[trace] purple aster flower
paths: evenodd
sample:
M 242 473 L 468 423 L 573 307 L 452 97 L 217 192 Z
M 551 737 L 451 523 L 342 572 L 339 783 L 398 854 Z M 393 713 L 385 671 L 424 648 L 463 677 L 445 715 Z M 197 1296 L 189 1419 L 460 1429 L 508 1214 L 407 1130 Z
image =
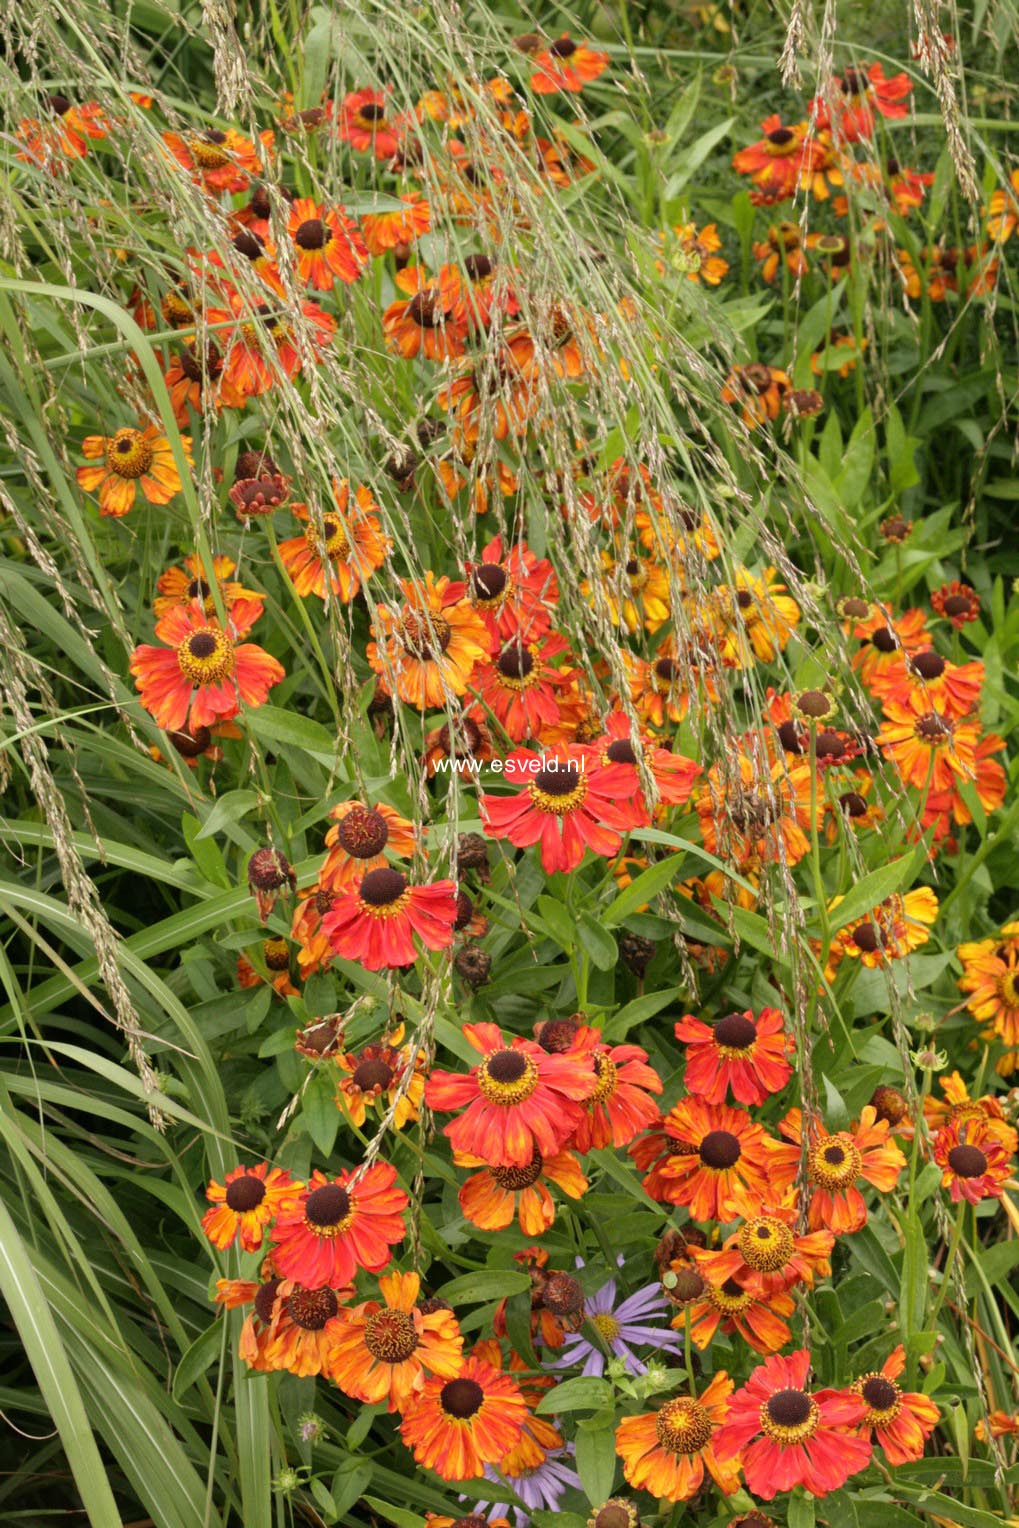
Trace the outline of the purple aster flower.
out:
M 566 1461 L 572 1452 L 573 1444 L 568 1444 L 562 1453 L 555 1457 L 549 1455 L 537 1466 L 516 1475 L 498 1473 L 490 1464 L 484 1467 L 485 1477 L 497 1486 L 508 1485 L 517 1497 L 527 1505 L 527 1512 L 516 1506 L 511 1507 L 497 1501 L 476 1503 L 473 1509 L 478 1515 L 486 1515 L 490 1518 L 508 1516 L 512 1510 L 517 1528 L 525 1528 L 530 1521 L 530 1512 L 541 1510 L 558 1511 L 561 1497 L 569 1488 L 582 1489 L 579 1477 Z
M 644 1287 L 617 1305 L 617 1282 L 612 1278 L 596 1293 L 585 1300 L 585 1316 L 598 1331 L 614 1356 L 623 1360 L 629 1373 L 636 1375 L 645 1374 L 647 1366 L 631 1351 L 629 1344 L 652 1345 L 658 1352 L 682 1350 L 682 1340 L 678 1333 L 650 1322 L 673 1309 L 659 1284 L 655 1283 Z M 579 1332 L 567 1335 L 560 1356 L 550 1367 L 569 1367 L 583 1360 L 582 1374 L 587 1377 L 604 1375 L 607 1358 L 602 1350 Z

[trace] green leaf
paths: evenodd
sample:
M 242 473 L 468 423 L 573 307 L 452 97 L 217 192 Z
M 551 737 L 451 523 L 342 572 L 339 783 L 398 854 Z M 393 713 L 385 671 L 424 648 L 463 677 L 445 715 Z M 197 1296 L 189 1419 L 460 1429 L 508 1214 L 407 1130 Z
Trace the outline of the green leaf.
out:
M 258 805 L 258 796 L 256 792 L 246 789 L 236 789 L 225 793 L 219 797 L 195 835 L 196 841 L 209 838 L 242 819 Z
M 175 1371 L 171 1392 L 175 1403 L 180 1404 L 184 1395 L 220 1356 L 224 1349 L 226 1338 L 226 1323 L 221 1319 L 214 1322 L 192 1342 L 183 1355 Z
M 365 1496 L 363 1499 L 366 1505 L 370 1506 L 384 1518 L 399 1528 L 423 1528 L 425 1519 L 420 1515 L 370 1496 Z
M 587 912 L 581 912 L 577 919 L 577 932 L 581 946 L 598 969 L 605 971 L 614 969 L 618 962 L 618 950 L 615 939 L 609 931 L 605 929 Z
M 831 932 L 836 932 L 851 922 L 876 908 L 881 902 L 912 882 L 922 865 L 926 862 L 927 852 L 925 845 L 920 844 L 914 852 L 879 868 L 862 877 L 832 909 L 829 922 Z
M 329 764 L 335 761 L 338 750 L 338 740 L 323 725 L 294 711 L 264 703 L 248 715 L 247 722 L 252 732 L 261 739 L 272 744 L 293 746 Z
M 611 1422 L 606 1426 L 595 1429 L 578 1428 L 575 1442 L 577 1470 L 590 1505 L 599 1507 L 611 1496 L 616 1473 L 617 1459 L 615 1448 L 615 1427 Z
M 455 1307 L 461 1304 L 475 1304 L 511 1296 L 531 1287 L 530 1274 L 512 1269 L 489 1269 L 465 1274 L 450 1281 L 438 1291 L 442 1298 Z
M 685 853 L 670 856 L 651 865 L 634 879 L 601 914 L 601 922 L 607 927 L 611 927 L 623 921 L 632 913 L 637 911 L 677 880 L 686 858 Z
M 612 1402 L 614 1392 L 611 1384 L 605 1379 L 581 1376 L 563 1382 L 543 1396 L 536 1408 L 538 1413 L 552 1415 L 584 1409 L 596 1410 Z
M 563 904 L 552 897 L 542 893 L 536 900 L 537 910 L 552 937 L 566 953 L 570 952 L 576 944 L 576 930 L 572 917 Z

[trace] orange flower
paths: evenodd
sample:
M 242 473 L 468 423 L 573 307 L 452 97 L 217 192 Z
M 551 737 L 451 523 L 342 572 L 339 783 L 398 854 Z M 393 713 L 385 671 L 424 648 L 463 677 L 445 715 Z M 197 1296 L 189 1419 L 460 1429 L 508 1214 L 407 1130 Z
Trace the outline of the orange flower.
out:
M 601 572 L 601 593 L 611 621 L 633 634 L 643 629 L 652 635 L 671 619 L 672 586 L 668 567 L 652 558 L 615 558 L 607 551 L 600 552 Z M 581 593 L 595 605 L 593 581 L 585 578 L 581 584 Z
M 622 710 L 616 709 L 607 717 L 604 733 L 592 744 L 599 758 L 593 778 L 599 789 L 615 799 L 632 801 L 640 816 L 647 816 L 651 809 L 641 782 L 639 763 L 654 780 L 660 803 L 665 806 L 683 805 L 688 801 L 701 768 L 692 760 L 643 738 L 638 745 L 633 744 L 630 722 Z
M 773 114 L 760 123 L 765 137 L 734 154 L 733 165 L 738 172 L 749 176 L 757 190 L 751 198 L 771 205 L 792 197 L 805 174 L 809 174 L 819 167 L 825 156 L 824 147 L 813 137 L 808 137 L 809 125 L 805 121 L 789 126 L 783 126 L 779 114 Z
M 769 365 L 755 362 L 748 365 L 732 368 L 720 393 L 721 402 L 741 405 L 741 420 L 750 429 L 778 417 L 784 398 L 792 384 L 787 373 Z
M 785 221 L 769 227 L 765 240 L 752 243 L 752 251 L 755 259 L 761 263 L 761 276 L 768 285 L 774 282 L 781 267 L 785 267 L 794 278 L 798 279 L 807 274 L 809 267 L 803 252 L 803 236 L 799 224 Z
M 658 1121 L 658 1109 L 652 1096 L 661 1094 L 663 1086 L 660 1076 L 648 1063 L 648 1053 L 636 1044 L 609 1045 L 603 1041 L 601 1030 L 578 1024 L 569 1047 L 569 1053 L 578 1052 L 588 1055 L 594 1064 L 596 1083 L 593 1093 L 585 1100 L 583 1116 L 572 1137 L 571 1144 L 582 1153 L 607 1146 L 626 1146 L 640 1133 Z M 548 1025 L 542 1027 L 540 1042 L 548 1049 Z
M 138 486 L 149 503 L 159 505 L 168 503 L 183 487 L 169 439 L 159 433 L 159 427 L 153 424 L 141 429 L 129 427 L 121 428 L 111 437 L 96 435 L 86 437 L 82 444 L 82 454 L 91 460 L 103 458 L 101 465 L 79 467 L 76 474 L 79 485 L 86 492 L 98 491 L 101 514 L 105 517 L 123 517 L 134 505 Z M 193 465 L 190 436 L 180 436 L 181 445 L 188 464 Z
M 489 663 L 479 666 L 474 683 L 481 700 L 499 723 L 511 741 L 518 742 L 541 738 L 547 728 L 556 724 L 560 718 L 559 694 L 570 684 L 572 669 L 553 667 L 553 659 L 572 656 L 567 642 L 558 634 L 549 632 L 536 640 L 529 640 L 526 631 L 519 631 L 500 646 Z
M 923 1393 L 903 1392 L 897 1381 L 905 1367 L 905 1349 L 900 1344 L 891 1353 L 879 1371 L 865 1374 L 849 1387 L 863 1400 L 867 1408 L 860 1427 L 861 1435 L 879 1445 L 890 1465 L 898 1466 L 917 1461 L 923 1456 L 925 1442 L 940 1420 L 940 1409 Z
M 541 754 L 518 748 L 504 762 L 504 776 L 513 783 L 526 782 L 516 794 L 505 798 L 483 793 L 480 803 L 485 832 L 489 837 L 504 838 L 521 849 L 540 843 L 542 868 L 548 873 L 574 870 L 581 862 L 587 849 L 608 858 L 620 848 L 622 833 L 639 824 L 643 814 L 630 803 L 616 801 L 598 784 L 593 767 L 593 749 L 572 743 L 552 748 Z
M 819 96 L 811 104 L 820 130 L 831 129 L 837 140 L 853 143 L 874 137 L 875 112 L 888 119 L 905 118 L 908 109 L 904 99 L 912 92 L 912 83 L 906 73 L 899 73 L 886 81 L 881 64 L 875 62 L 867 67 L 851 67 L 830 81 L 831 90 L 837 97 L 830 107 L 827 96 Z
M 436 276 L 430 277 L 423 266 L 415 265 L 396 272 L 395 285 L 408 297 L 390 304 L 382 315 L 382 324 L 388 347 L 409 360 L 421 354 L 429 360 L 439 362 L 464 355 L 466 324 L 459 312 L 461 282 L 459 270 L 455 266 L 443 265 Z
M 699 231 L 693 221 L 673 226 L 671 233 L 661 236 L 667 263 L 697 285 L 702 281 L 712 286 L 718 286 L 729 270 L 729 263 L 717 253 L 723 246 L 714 223 L 706 224 Z M 664 270 L 664 262 L 656 262 L 660 270 Z
M 297 270 L 300 280 L 319 291 L 331 291 L 336 281 L 350 285 L 359 278 L 368 258 L 368 252 L 356 222 L 340 206 L 327 210 L 308 196 L 292 201 L 287 229 L 295 247 Z
M 891 1192 L 907 1162 L 896 1142 L 890 1138 L 888 1120 L 878 1118 L 876 1110 L 869 1104 L 862 1111 L 859 1124 L 852 1130 L 830 1134 L 819 1120 L 808 1125 L 807 1180 L 813 1189 L 807 1219 L 812 1230 L 827 1228 L 839 1236 L 861 1230 L 867 1220 L 866 1204 L 858 1184 L 861 1180 L 884 1192 Z M 775 1142 L 771 1146 L 770 1177 L 773 1185 L 783 1189 L 791 1186 L 800 1168 L 803 1125 L 801 1111 L 794 1107 L 780 1124 L 780 1133 L 794 1146 Z
M 473 774 L 479 765 L 490 761 L 495 756 L 491 738 L 480 708 L 472 707 L 461 712 L 452 726 L 447 722 L 426 735 L 423 761 L 429 778 L 448 769 L 455 773 L 459 772 L 457 766 L 464 762 Z
M 678 1102 L 664 1119 L 664 1134 L 656 1140 L 655 1147 L 662 1155 L 643 1182 L 650 1196 L 664 1202 L 689 1208 L 691 1220 L 727 1222 L 740 1215 L 752 1215 L 769 1189 L 770 1148 L 774 1147 L 761 1126 L 751 1121 L 747 1112 L 724 1105 L 709 1105 L 699 1098 L 689 1097 Z
M 717 1286 L 707 1283 L 700 1298 L 672 1319 L 671 1325 L 678 1330 L 688 1330 L 691 1343 L 704 1350 L 720 1328 L 725 1335 L 739 1334 L 756 1353 L 767 1354 L 776 1352 L 790 1342 L 792 1334 L 786 1318 L 795 1312 L 795 1302 L 782 1288 L 765 1293 L 753 1285 L 743 1285 L 730 1278 Z
M 343 1303 L 353 1292 L 350 1287 L 305 1286 L 293 1280 L 285 1279 L 278 1282 L 268 1328 L 260 1344 L 262 1367 L 269 1370 L 286 1370 L 300 1377 L 311 1377 L 323 1374 L 331 1377 L 332 1348 L 338 1329 L 338 1317 Z
M 689 1254 L 699 1271 L 714 1285 L 723 1286 L 732 1280 L 737 1286 L 768 1294 L 789 1289 L 800 1283 L 812 1286 L 816 1277 L 830 1274 L 830 1255 L 835 1239 L 831 1231 L 824 1229 L 801 1235 L 795 1230 L 799 1213 L 791 1206 L 768 1206 L 743 1223 L 726 1241 L 720 1251 L 691 1247 Z
M 331 1180 L 316 1170 L 297 1202 L 279 1212 L 272 1234 L 272 1261 L 277 1272 L 287 1279 L 296 1279 L 309 1288 L 348 1285 L 359 1267 L 376 1273 L 385 1267 L 390 1258 L 390 1248 L 405 1236 L 404 1212 L 410 1201 L 396 1182 L 396 1171 L 389 1163 L 377 1162 L 356 1174 L 347 1169 Z
M 431 204 L 416 190 L 400 196 L 405 208 L 374 214 L 365 214 L 361 221 L 363 236 L 369 255 L 379 256 L 400 246 L 411 245 L 430 230 L 432 223 Z
M 417 1305 L 421 1282 L 417 1273 L 387 1273 L 378 1282 L 383 1304 L 375 1299 L 341 1309 L 331 1338 L 328 1373 L 344 1393 L 371 1406 L 386 1401 L 389 1412 L 401 1411 L 424 1386 L 426 1374 L 445 1380 L 455 1378 L 463 1366 L 463 1341 L 454 1313 L 441 1307 L 425 1314 Z
M 976 749 L 981 734 L 978 721 L 960 721 L 933 706 L 923 693 L 914 692 L 902 703 L 889 699 L 883 701 L 884 719 L 877 741 L 895 765 L 904 782 L 921 790 L 952 791 L 959 780 L 964 781 L 975 779 Z
M 809 762 L 787 765 L 782 761 L 762 762 L 739 750 L 729 761 L 725 774 L 714 764 L 695 800 L 702 839 L 708 851 L 741 861 L 795 864 L 809 852 L 811 815 L 811 773 Z M 820 803 L 815 809 L 820 820 Z
M 244 1252 L 256 1251 L 261 1245 L 266 1229 L 282 1207 L 290 1205 L 302 1192 L 304 1185 L 291 1179 L 290 1172 L 261 1163 L 249 1168 L 239 1167 L 226 1174 L 222 1185 L 214 1181 L 209 1182 L 206 1196 L 212 1207 L 203 1215 L 202 1228 L 211 1243 L 223 1252 L 239 1237 Z
M 484 616 L 493 638 L 492 648 L 523 631 L 528 641 L 538 640 L 550 629 L 552 609 L 559 599 L 558 579 L 550 562 L 535 555 L 523 540 L 517 540 L 504 552 L 502 535 L 497 535 L 483 550 L 480 563 L 467 564 L 467 577 L 464 591 L 474 608 Z
M 405 1406 L 400 1431 L 405 1444 L 413 1451 L 416 1462 L 448 1480 L 465 1480 L 483 1475 L 485 1464 L 495 1464 L 507 1454 L 519 1440 L 529 1412 L 521 1391 L 511 1378 L 473 1355 L 466 1360 L 460 1376 L 448 1380 L 433 1375 Z
M 231 307 L 239 322 L 231 337 L 224 368 L 225 379 L 245 398 L 257 396 L 269 391 L 280 375 L 291 379 L 301 371 L 307 352 L 320 361 L 322 351 L 336 333 L 336 320 L 315 303 L 307 301 L 300 302 L 300 314 L 304 321 L 302 332 L 303 346 L 296 343 L 293 324 L 288 320 L 282 301 L 273 294 L 267 293 L 269 300 L 256 303 L 252 309 L 238 293 L 230 293 Z
M 463 1024 L 464 1037 L 484 1058 L 465 1075 L 435 1069 L 426 1082 L 425 1099 L 429 1107 L 440 1112 L 464 1111 L 443 1129 L 455 1151 L 477 1157 L 491 1167 L 530 1169 L 537 1153 L 549 1160 L 557 1155 L 582 1119 L 582 1102 L 593 1093 L 596 1081 L 590 1058 L 585 1054 L 550 1055 L 534 1042 L 518 1037 L 507 1043 L 495 1023 Z
M 717 1458 L 713 1443 L 716 1432 L 726 1418 L 733 1385 L 724 1370 L 715 1374 L 698 1399 L 681 1395 L 666 1402 L 658 1411 L 625 1418 L 616 1429 L 616 1452 L 622 1460 L 625 1479 L 636 1489 L 645 1489 L 658 1500 L 687 1501 L 701 1489 L 706 1469 L 723 1495 L 730 1496 L 739 1488 L 739 1463 L 723 1464 Z
M 438 392 L 437 401 L 440 408 L 456 415 L 456 440 L 469 446 L 476 445 L 484 427 L 486 437 L 503 442 L 510 434 L 523 435 L 536 408 L 534 343 L 526 331 L 518 330 L 496 348 L 488 351 L 479 359 L 466 355 L 455 366 L 453 380 Z
M 1019 167 L 1010 173 L 1010 189 L 998 188 L 992 193 L 987 210 L 987 232 L 996 242 L 1004 244 L 1011 238 L 1019 222 Z
M 335 508 L 327 510 L 321 517 L 321 533 L 306 505 L 292 504 L 289 511 L 306 526 L 303 535 L 280 542 L 278 550 L 296 591 L 302 598 L 314 593 L 325 602 L 328 590 L 344 604 L 357 597 L 363 584 L 383 564 L 391 549 L 391 539 L 382 532 L 377 514 L 379 507 L 367 486 L 356 487 L 354 494 L 356 508 L 350 508 L 350 486 L 347 479 L 333 480 Z
M 387 679 L 392 671 L 398 697 L 421 710 L 445 708 L 450 696 L 465 693 L 477 662 L 487 659 L 490 638 L 483 620 L 444 575 L 437 580 L 429 569 L 424 581 L 400 580 L 405 602 L 399 613 L 384 605 L 377 609 L 371 630 L 376 640 L 368 643 L 367 656 L 373 671 Z
M 1007 1046 L 1019 1046 L 1019 921 L 1012 921 L 1002 927 L 999 934 L 983 940 L 960 944 L 957 951 L 964 973 L 957 983 L 960 991 L 965 994 L 965 1007 L 980 1021 L 991 1025 L 993 1033 Z
M 785 592 L 786 586 L 778 581 L 774 567 L 766 567 L 761 578 L 754 577 L 746 568 L 737 568 L 734 588 L 720 591 L 731 606 L 723 612 L 724 634 L 722 658 L 739 668 L 751 667 L 755 658 L 762 662 L 772 662 L 788 645 L 800 620 L 800 606 Z
M 630 697 L 640 719 L 656 729 L 664 729 L 668 721 L 677 725 L 684 720 L 692 704 L 700 708 L 716 704 L 720 699 L 717 679 L 721 665 L 718 655 L 707 647 L 680 648 L 671 635 L 664 640 L 652 661 L 646 661 L 625 650 L 622 657 L 629 674 Z
M 334 825 L 327 832 L 325 841 L 329 850 L 319 875 L 321 887 L 335 891 L 347 889 L 370 871 L 387 867 L 386 849 L 405 859 L 413 856 L 416 843 L 414 824 L 385 803 L 370 807 L 354 800 L 337 804 L 328 814 Z
M 235 605 L 225 630 L 207 618 L 200 602 L 196 601 L 187 607 L 175 606 L 156 623 L 156 634 L 167 646 L 138 645 L 129 662 L 144 707 L 164 730 L 178 732 L 188 724 L 192 731 L 238 714 L 242 702 L 251 707 L 265 703 L 270 689 L 285 677 L 283 667 L 257 644 L 234 642 L 252 618 L 250 603 Z
M 934 1161 L 942 1170 L 942 1187 L 949 1189 L 952 1202 L 963 1200 L 975 1205 L 985 1198 L 1002 1198 L 1004 1184 L 1012 1172 L 1013 1141 L 1006 1142 L 996 1123 L 981 1119 L 956 1119 L 938 1132 L 934 1139 L 932 1151 Z
M 757 1018 L 750 1009 L 740 1013 L 732 1012 L 710 1026 L 689 1013 L 674 1025 L 675 1037 L 688 1048 L 684 1084 L 688 1092 L 700 1096 L 709 1104 L 722 1104 L 730 1087 L 735 1101 L 745 1105 L 761 1105 L 769 1095 L 782 1091 L 792 1074 L 789 1056 L 792 1050 L 792 1040 L 785 1030 L 784 1017 L 778 1009 L 764 1007 Z
M 195 601 L 203 600 L 205 615 L 212 617 L 215 607 L 211 594 L 212 581 L 217 585 L 228 614 L 238 605 L 253 607 L 241 616 L 241 627 L 248 631 L 264 610 L 264 597 L 230 579 L 237 566 L 233 560 L 225 556 L 213 556 L 211 579 L 198 554 L 193 554 L 184 558 L 183 566 L 172 567 L 161 574 L 156 585 L 159 592 L 153 603 L 154 614 L 160 618 L 176 607 L 191 607 Z
M 87 154 L 89 140 L 100 140 L 106 137 L 110 126 L 108 118 L 98 102 L 92 101 L 76 105 L 59 93 L 44 97 L 44 105 L 51 115 L 45 120 L 25 118 L 19 122 L 16 137 L 23 146 L 16 157 L 24 162 L 37 164 L 54 174 L 62 167 L 59 161 L 79 159 Z
M 891 701 L 903 708 L 910 708 L 915 698 L 923 702 L 922 711 L 935 711 L 955 721 L 961 720 L 978 709 L 985 673 L 984 664 L 979 661 L 956 664 L 946 661 L 932 647 L 911 655 L 897 654 L 894 662 L 874 676 L 870 691 L 882 702 Z
M 553 1183 L 572 1198 L 578 1199 L 586 1192 L 588 1184 L 577 1157 L 570 1150 L 561 1150 L 546 1158 L 536 1149 L 530 1163 L 521 1167 L 489 1167 L 483 1157 L 457 1151 L 453 1156 L 457 1166 L 484 1168 L 466 1180 L 459 1190 L 458 1200 L 464 1217 L 485 1232 L 504 1230 L 517 1220 L 521 1233 L 528 1237 L 541 1236 L 555 1221 L 555 1205 L 546 1183 Z
M 251 178 L 258 175 L 261 167 L 255 146 L 250 140 L 233 130 L 208 129 L 183 136 L 172 132 L 163 133 L 163 141 L 174 159 L 211 193 L 218 195 L 223 192 L 235 193 L 246 190 Z
M 900 618 L 893 619 L 888 609 L 880 606 L 866 606 L 866 602 L 850 601 L 854 606 L 858 603 L 865 605 L 868 612 L 863 618 L 855 617 L 855 611 L 846 611 L 852 619 L 852 636 L 863 639 L 865 644 L 852 660 L 853 666 L 859 673 L 862 683 L 870 688 L 878 675 L 894 665 L 901 651 L 911 656 L 930 647 L 931 643 L 923 611 L 916 609 L 906 610 Z
M 442 950 L 452 944 L 457 907 L 454 881 L 442 880 L 424 886 L 411 886 L 403 874 L 388 866 L 372 870 L 337 894 L 321 925 L 336 955 L 357 962 L 372 971 L 412 965 L 419 956 L 413 940 L 415 934 L 428 950 Z
M 561 92 L 578 93 L 587 84 L 598 78 L 608 67 L 609 59 L 607 54 L 584 43 L 576 43 L 565 33 L 546 48 L 532 56 L 532 63 L 535 71 L 530 80 L 531 89 L 537 94 L 544 95 Z
M 239 409 L 244 407 L 246 401 L 224 374 L 224 360 L 218 347 L 211 338 L 203 346 L 196 340 L 190 341 L 175 353 L 164 379 L 170 395 L 176 421 L 180 427 L 188 423 L 189 408 L 200 414 L 215 412 L 225 407 Z M 208 309 L 205 317 L 212 323 L 220 316 L 217 310 Z
M 942 586 L 930 594 L 931 605 L 937 614 L 950 621 L 956 630 L 961 630 L 964 625 L 979 619 L 980 609 L 980 597 L 971 587 L 956 580 Z
M 390 117 L 387 110 L 387 94 L 367 87 L 345 95 L 337 115 L 337 135 L 358 152 L 371 152 L 377 159 L 391 159 L 397 153 L 407 126 L 402 119 Z
M 357 1053 L 347 1053 L 336 1056 L 336 1066 L 344 1075 L 339 1079 L 336 1100 L 356 1128 L 364 1127 L 368 1105 L 374 1105 L 385 1114 L 396 1102 L 390 1126 L 397 1130 L 417 1119 L 424 1091 L 424 1079 L 421 1072 L 426 1063 L 422 1051 L 412 1051 L 410 1046 L 401 1046 L 403 1026 L 399 1025 L 378 1043 L 369 1044 Z
M 895 893 L 862 917 L 854 920 L 838 931 L 835 942 L 841 954 L 860 959 L 867 968 L 874 969 L 892 960 L 902 959 L 928 941 L 930 936 L 929 927 L 936 920 L 939 901 L 931 888 L 918 887 L 903 895 Z M 842 898 L 834 898 L 828 911 L 835 911 Z
M 968 1120 L 985 1124 L 1000 1136 L 1008 1152 L 1014 1154 L 1019 1147 L 1019 1138 L 1015 1129 L 1007 1123 L 1000 1102 L 989 1094 L 976 1099 L 971 1098 L 959 1071 L 938 1078 L 943 1096 L 941 1100 L 932 1094 L 925 1097 L 923 1104 L 924 1118 L 931 1132 L 936 1132 L 951 1124 Z

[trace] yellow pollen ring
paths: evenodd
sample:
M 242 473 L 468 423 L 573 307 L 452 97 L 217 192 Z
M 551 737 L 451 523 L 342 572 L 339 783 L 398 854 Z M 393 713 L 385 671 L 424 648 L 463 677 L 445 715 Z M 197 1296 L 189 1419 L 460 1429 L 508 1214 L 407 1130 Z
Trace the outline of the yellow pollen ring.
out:
M 845 1133 L 839 1133 L 820 1141 L 811 1147 L 808 1156 L 808 1178 L 817 1186 L 830 1191 L 844 1188 L 855 1182 L 861 1171 L 862 1163 L 860 1152 L 850 1136 Z
M 177 662 L 182 675 L 194 685 L 218 684 L 234 673 L 234 652 L 233 645 L 227 636 L 217 628 L 208 626 L 191 633 L 176 649 Z
M 579 772 L 577 783 L 570 792 L 560 795 L 555 795 L 543 790 L 533 782 L 529 783 L 527 789 L 533 804 L 541 811 L 558 816 L 564 816 L 576 809 L 585 799 L 587 792 L 587 781 L 583 772 Z
M 759 1272 L 775 1272 L 786 1266 L 794 1250 L 795 1243 L 792 1231 L 782 1222 L 772 1217 L 761 1216 L 747 1222 L 739 1231 L 737 1241 L 739 1252 L 747 1266 Z
M 477 1078 L 480 1091 L 489 1102 L 505 1105 L 519 1104 L 533 1093 L 538 1083 L 538 1072 L 536 1064 L 530 1056 L 521 1056 L 525 1063 L 525 1068 L 521 1075 L 512 1081 L 500 1081 L 490 1075 L 488 1058 L 478 1067 Z M 497 1051 L 496 1056 L 505 1054 Z
M 597 1083 L 594 1091 L 586 1102 L 590 1106 L 604 1102 L 614 1093 L 617 1083 L 617 1067 L 610 1055 L 603 1051 L 595 1053 L 594 1061 Z
M 124 427 L 108 440 L 106 454 L 106 464 L 110 471 L 123 479 L 134 480 L 144 475 L 151 467 L 153 456 L 152 447 L 139 430 Z
M 662 1447 L 674 1454 L 692 1455 L 698 1452 L 710 1442 L 713 1431 L 711 1419 L 705 1407 L 691 1398 L 681 1397 L 666 1403 L 657 1414 L 656 1421 L 657 1438 Z
M 351 549 L 351 545 L 342 522 L 335 515 L 324 515 L 322 523 L 325 534 L 324 541 L 313 523 L 309 523 L 305 531 L 305 538 L 311 550 L 318 556 L 339 560 L 347 558 Z

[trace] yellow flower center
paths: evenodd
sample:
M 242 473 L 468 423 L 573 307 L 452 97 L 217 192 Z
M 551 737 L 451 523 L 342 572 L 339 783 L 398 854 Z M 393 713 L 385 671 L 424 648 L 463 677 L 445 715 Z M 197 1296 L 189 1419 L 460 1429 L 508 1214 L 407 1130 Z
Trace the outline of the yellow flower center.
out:
M 446 650 L 451 639 L 452 629 L 447 619 L 437 612 L 419 613 L 407 610 L 401 619 L 399 635 L 402 644 L 408 653 L 422 662 L 433 658 Z
M 599 1333 L 607 1343 L 613 1341 L 620 1336 L 621 1326 L 616 1317 L 609 1312 L 592 1314 L 590 1320 Z
M 234 667 L 234 648 L 228 637 L 216 627 L 206 626 L 190 634 L 176 649 L 178 665 L 183 676 L 196 686 L 217 684 L 232 675 Z
M 153 457 L 152 446 L 139 429 L 125 428 L 118 431 L 107 443 L 106 456 L 107 467 L 117 476 L 131 480 L 139 478 L 149 470 Z
M 721 1287 L 709 1287 L 706 1293 L 708 1299 L 723 1316 L 740 1315 L 755 1302 L 755 1296 L 752 1290 L 745 1289 L 733 1280 L 727 1280 Z
M 812 1146 L 808 1155 L 808 1177 L 813 1184 L 830 1191 L 837 1191 L 851 1185 L 860 1174 L 862 1163 L 861 1155 L 851 1136 L 843 1132 L 824 1139 Z
M 738 1249 L 746 1265 L 758 1272 L 775 1272 L 785 1267 L 793 1253 L 795 1244 L 792 1231 L 781 1221 L 771 1216 L 760 1216 L 746 1222 L 741 1228 L 737 1238 Z
M 342 521 L 334 515 L 325 515 L 322 521 L 323 537 L 314 524 L 309 523 L 304 532 L 306 541 L 311 549 L 316 555 L 338 560 L 346 559 L 350 553 L 351 545 Z
M 1015 970 L 1007 970 L 1000 978 L 998 984 L 999 994 L 1008 1007 L 1019 1007 L 1019 990 L 1017 990 L 1017 977 L 1019 973 Z
M 538 1083 L 538 1069 L 533 1059 L 519 1050 L 503 1049 L 487 1056 L 478 1068 L 477 1077 L 479 1088 L 485 1098 L 490 1102 L 508 1106 L 517 1105 L 533 1093 Z
M 713 1430 L 711 1419 L 705 1407 L 691 1398 L 681 1397 L 666 1403 L 656 1415 L 656 1432 L 658 1441 L 663 1448 L 674 1454 L 692 1455 L 697 1453 L 710 1442 Z
M 767 1437 L 778 1443 L 789 1446 L 804 1442 L 812 1436 L 820 1422 L 820 1409 L 816 1401 L 804 1391 L 793 1388 L 776 1391 L 761 1407 L 759 1418 L 761 1428 Z
M 208 134 L 191 136 L 186 141 L 187 148 L 196 165 L 203 170 L 212 170 L 224 167 L 230 163 L 230 154 L 221 146 L 226 140 L 226 136 L 218 130 L 211 130 Z
M 407 1312 L 386 1309 L 369 1315 L 365 1324 L 364 1335 L 365 1346 L 374 1357 L 385 1363 L 396 1364 L 408 1360 L 420 1344 L 412 1317 Z
M 531 1186 L 540 1177 L 543 1166 L 543 1156 L 536 1151 L 529 1165 L 522 1167 L 496 1167 L 491 1169 L 492 1176 L 497 1185 L 507 1191 L 518 1192 Z
M 601 1050 L 595 1054 L 594 1064 L 597 1081 L 594 1092 L 587 1101 L 589 1105 L 603 1103 L 614 1093 L 617 1082 L 617 1068 L 615 1063 L 607 1052 Z

